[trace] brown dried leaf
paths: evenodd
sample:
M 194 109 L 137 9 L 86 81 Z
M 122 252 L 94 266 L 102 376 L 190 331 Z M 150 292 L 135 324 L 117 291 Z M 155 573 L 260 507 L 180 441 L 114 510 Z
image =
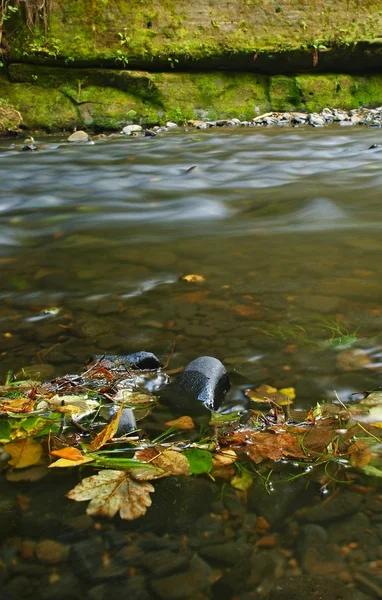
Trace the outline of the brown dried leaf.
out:
M 78 501 L 91 500 L 87 510 L 87 514 L 92 515 L 98 515 L 112 518 L 119 511 L 120 517 L 123 519 L 133 520 L 145 514 L 147 509 L 151 504 L 151 499 L 149 494 L 155 490 L 149 482 L 141 482 L 131 479 L 129 474 L 125 471 L 115 470 L 102 470 L 96 475 L 86 478 L 66 495 L 71 499 Z
M 349 456 L 350 461 L 353 466 L 362 467 L 366 466 L 370 462 L 371 458 L 371 451 L 367 444 L 361 440 L 357 440 L 350 446 L 348 450 Z
M 296 436 L 282 431 L 278 433 L 258 432 L 252 429 L 242 429 L 221 440 L 225 444 L 229 443 L 244 446 L 244 450 L 255 463 L 259 463 L 266 459 L 279 460 L 286 457 L 297 458 L 306 458 L 299 441 Z
M 9 460 L 9 464 L 15 468 L 19 469 L 35 465 L 40 462 L 43 454 L 43 449 L 41 444 L 30 438 L 26 438 L 10 442 L 3 446 L 4 451 L 13 457 Z
M 185 456 L 179 452 L 175 451 L 176 450 L 163 449 L 159 446 L 137 451 L 134 455 L 134 459 L 149 463 L 158 469 L 162 471 L 161 477 L 172 475 L 189 475 L 189 462 Z M 139 468 L 134 467 L 134 471 Z
M 226 449 L 214 454 L 212 457 L 212 459 L 214 467 L 219 467 L 232 464 L 232 463 L 236 461 L 238 457 L 235 451 L 231 449 Z
M 170 426 L 174 426 L 182 430 L 189 430 L 194 429 L 195 425 L 191 417 L 187 416 L 182 416 L 176 419 L 165 423 L 165 425 Z
M 117 431 L 119 422 L 123 409 L 123 405 L 122 403 L 117 413 L 104 429 L 95 437 L 88 447 L 89 452 L 97 451 L 111 439 L 112 439 Z

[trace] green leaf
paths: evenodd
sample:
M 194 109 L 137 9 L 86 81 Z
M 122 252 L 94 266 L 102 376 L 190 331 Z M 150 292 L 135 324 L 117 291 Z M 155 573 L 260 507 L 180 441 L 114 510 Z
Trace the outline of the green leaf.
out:
M 7 420 L 1 419 L 0 422 L 0 442 L 4 443 L 10 441 L 11 428 L 10 424 Z
M 211 453 L 205 450 L 201 450 L 197 448 L 190 448 L 182 453 L 187 459 L 189 463 L 189 469 L 191 474 L 196 474 L 207 473 L 211 471 L 213 465 Z
M 371 465 L 366 465 L 362 470 L 366 475 L 371 476 L 378 477 L 382 477 L 382 470 L 379 469 Z
M 239 491 L 244 491 L 248 490 L 251 486 L 253 482 L 253 475 L 247 471 L 243 471 L 239 476 L 235 476 L 231 481 L 231 485 L 236 489 L 241 490 Z

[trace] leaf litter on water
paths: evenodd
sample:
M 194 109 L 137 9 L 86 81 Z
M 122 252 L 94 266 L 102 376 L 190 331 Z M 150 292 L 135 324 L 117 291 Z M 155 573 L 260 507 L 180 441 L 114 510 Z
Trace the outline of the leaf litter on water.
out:
M 224 479 L 240 492 L 245 492 L 259 475 L 254 465 L 282 461 L 311 467 L 339 460 L 366 476 L 381 477 L 382 470 L 374 458 L 380 452 L 382 391 L 366 392 L 364 400 L 354 405 L 320 404 L 296 419 L 289 406 L 296 396 L 293 388 L 278 389 L 264 384 L 245 394 L 262 408 L 248 411 L 246 425 L 241 424 L 243 413 L 227 415 L 212 412 L 209 426 L 196 437 L 195 421 L 189 416 L 184 415 L 163 423 L 164 431 L 151 441 L 145 432 L 119 440 L 114 438 L 123 408 L 128 405 L 137 414 L 144 407 L 147 415 L 156 408 L 155 396 L 144 393 L 139 389 L 124 389 L 125 381 L 130 387 L 134 374 L 127 374 L 124 365 L 113 366 L 112 361 L 98 359 L 80 375 L 68 375 L 45 384 L 34 381 L 12 382 L 0 388 L 0 414 L 0 441 L 10 456 L 7 476 L 10 480 L 31 480 L 40 476 L 40 471 L 27 473 L 32 468 L 47 471 L 43 446 L 35 438 L 49 439 L 50 456 L 53 461 L 48 468 L 70 468 L 87 465 L 99 472 L 85 479 L 67 494 L 69 498 L 78 501 L 89 500 L 88 514 L 112 517 L 118 513 L 124 519 L 134 519 L 144 514 L 151 503 L 150 495 L 154 490 L 151 482 L 167 476 L 203 476 Z M 103 416 L 113 404 L 119 406 L 117 414 L 99 431 Z M 175 432 L 177 442 L 171 441 Z M 106 412 L 99 411 L 105 405 Z M 88 443 L 89 435 L 94 438 Z M 192 443 L 188 438 L 192 433 Z

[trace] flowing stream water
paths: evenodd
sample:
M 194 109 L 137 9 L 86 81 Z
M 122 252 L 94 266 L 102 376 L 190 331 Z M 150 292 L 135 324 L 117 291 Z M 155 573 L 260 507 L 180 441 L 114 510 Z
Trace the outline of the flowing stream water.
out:
M 77 371 L 94 354 L 125 354 L 142 349 L 154 352 L 165 362 L 176 344 L 168 368 L 176 370 L 200 355 L 214 355 L 225 363 L 235 388 L 230 403 L 240 402 L 241 388 L 263 383 L 296 389 L 296 406 L 306 408 L 337 393 L 345 404 L 355 391 L 374 389 L 381 385 L 382 355 L 382 297 L 381 228 L 382 148 L 368 149 L 381 138 L 379 129 L 330 127 L 323 129 L 264 129 L 191 131 L 146 138 L 95 139 L 94 145 L 72 145 L 50 138 L 40 141 L 38 152 L 20 152 L 21 144 L 0 141 L 0 380 L 5 380 L 8 371 L 36 364 L 44 379 Z M 35 598 L 71 599 L 66 583 L 57 592 L 60 570 L 48 563 L 12 573 L 13 588 L 7 571 L 4 579 L 12 598 L 27 598 L 19 579 L 33 582 Z M 145 589 L 146 574 L 138 561 L 129 563 L 130 598 L 209 598 L 199 587 L 189 595 L 170 595 L 154 584 Z M 86 577 L 81 597 L 103 600 L 102 591 L 122 590 L 118 573 L 115 579 Z M 12 535 L 21 538 L 49 537 L 49 524 L 63 499 L 40 522 L 42 535 L 25 527 Z M 62 489 L 57 477 L 54 486 L 43 481 L 24 487 L 23 493 L 44 497 L 44 489 Z M 38 595 L 43 581 L 56 586 L 54 595 Z M 256 597 L 232 584 L 232 595 L 245 599 Z M 379 597 L 364 584 L 357 599 Z M 116 530 L 110 536 L 110 547 L 121 551 Z M 226 563 L 212 560 L 212 568 L 232 568 L 228 558 Z M 219 532 L 221 543 L 234 539 L 232 532 Z M 68 565 L 64 574 L 69 582 L 77 581 Z M 86 538 L 79 518 L 76 531 L 80 540 Z M 365 564 L 382 559 L 378 553 L 364 559 Z M 165 549 L 159 542 L 144 550 L 157 551 Z M 185 281 L 184 275 L 200 275 L 199 281 Z M 253 579 L 253 589 L 271 574 Z M 343 574 L 341 585 L 352 584 Z

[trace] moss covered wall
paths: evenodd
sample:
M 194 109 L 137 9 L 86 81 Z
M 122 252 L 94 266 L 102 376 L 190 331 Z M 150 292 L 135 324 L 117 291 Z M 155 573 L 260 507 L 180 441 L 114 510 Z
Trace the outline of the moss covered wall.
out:
M 346 108 L 382 104 L 382 5 L 380 0 L 191 0 L 54 0 L 50 26 L 46 32 L 42 27 L 30 32 L 24 24 L 21 10 L 7 22 L 7 36 L 11 51 L 7 65 L 0 76 L 0 96 L 22 113 L 27 128 L 51 131 L 81 127 L 100 129 L 118 129 L 129 121 L 151 124 L 170 120 L 180 121 L 200 117 L 212 119 L 230 117 L 249 119 L 267 110 L 293 110 L 318 111 L 326 106 Z
M 195 73 L 153 73 L 136 71 L 90 68 L 63 68 L 16 63 L 9 66 L 9 74 L 0 78 L 1 95 L 22 113 L 26 128 L 51 131 L 84 127 L 99 130 L 119 129 L 131 121 L 148 125 L 163 123 L 169 120 L 180 122 L 195 118 L 212 119 L 235 117 L 247 120 L 270 110 L 293 110 L 318 111 L 325 107 L 352 108 L 364 105 L 377 105 L 381 103 L 382 93 L 382 76 L 324 75 L 300 74 L 296 76 L 270 76 L 247 73 L 225 72 Z
M 147 68 L 179 68 L 185 62 L 199 62 L 212 65 L 219 58 L 218 67 L 267 69 L 263 59 L 273 53 L 301 51 L 312 56 L 318 52 L 321 56 L 315 67 L 329 61 L 335 62 L 333 49 L 340 46 L 346 50 L 345 55 L 351 53 L 353 44 L 366 43 L 372 46 L 364 57 L 366 63 L 382 41 L 382 4 L 379 0 L 82 0 L 53 0 L 53 10 L 50 30 L 46 36 L 43 31 L 30 32 L 24 27 L 18 27 L 8 39 L 15 59 L 62 59 L 69 63 L 83 61 L 98 61 L 98 67 L 104 61 L 118 61 L 122 64 L 139 61 L 145 63 Z M 243 65 L 238 58 L 245 55 L 249 60 Z M 311 57 L 306 66 L 314 66 Z

